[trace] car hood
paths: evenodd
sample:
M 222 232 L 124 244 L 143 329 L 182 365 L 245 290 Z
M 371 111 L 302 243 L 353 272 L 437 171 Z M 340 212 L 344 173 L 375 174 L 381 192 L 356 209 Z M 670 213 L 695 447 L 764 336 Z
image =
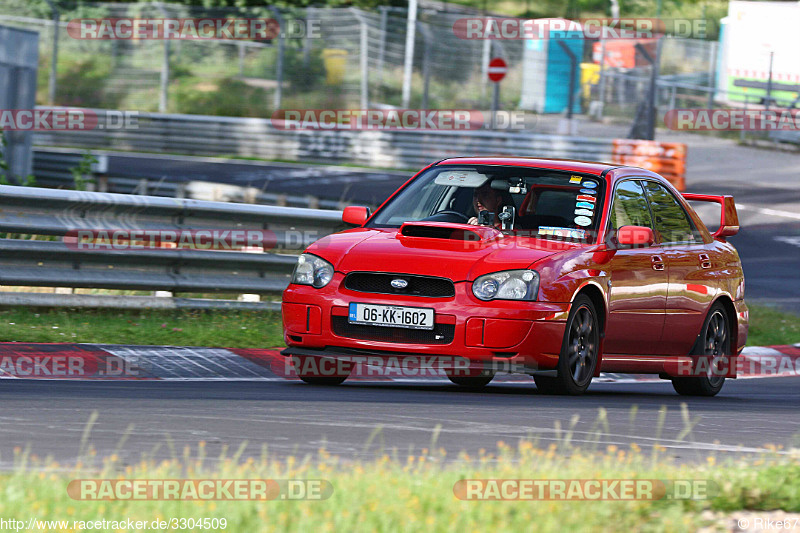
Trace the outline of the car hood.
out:
M 477 232 L 469 238 L 445 238 L 417 232 L 405 232 L 407 224 L 401 228 L 383 229 L 360 228 L 328 236 L 313 244 L 307 251 L 330 261 L 336 270 L 345 274 L 354 271 L 392 272 L 444 277 L 457 281 L 472 280 L 483 274 L 503 270 L 527 268 L 538 261 L 559 252 L 577 248 L 578 244 L 551 241 L 524 236 L 508 236 L 490 228 L 477 228 L 459 224 L 415 224 L 416 228 L 445 228 L 453 231 L 459 237 L 459 232 Z

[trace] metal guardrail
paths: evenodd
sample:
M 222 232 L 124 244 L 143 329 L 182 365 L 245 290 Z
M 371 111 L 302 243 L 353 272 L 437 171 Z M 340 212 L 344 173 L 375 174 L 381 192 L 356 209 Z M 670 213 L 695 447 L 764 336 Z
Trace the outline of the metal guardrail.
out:
M 778 130 L 774 131 L 769 131 L 769 139 L 773 141 L 778 142 L 787 143 L 796 145 L 800 148 L 800 131 L 782 130 Z
M 104 193 L 9 186 L 0 186 L 0 232 L 20 234 L 63 237 L 59 240 L 0 239 L 0 286 L 58 287 L 156 291 L 179 293 L 228 293 L 276 295 L 286 288 L 296 257 L 275 252 L 301 249 L 322 236 L 342 229 L 341 212 L 333 211 Z M 269 254 L 240 251 L 152 248 L 135 250 L 81 249 L 63 238 L 79 230 L 113 230 L 268 230 L 274 233 L 275 243 Z M 94 295 L 47 295 L 6 292 L 0 294 L 0 304 L 52 305 L 129 306 L 134 301 L 102 303 Z M 168 298 L 138 297 L 142 307 L 218 307 L 273 308 L 275 304 L 205 299 L 181 299 L 162 306 L 157 303 Z
M 34 139 L 35 145 L 200 155 L 233 155 L 271 159 L 354 164 L 373 167 L 418 169 L 434 161 L 451 156 L 478 155 L 509 155 L 611 161 L 611 139 L 569 137 L 541 134 L 518 130 L 498 131 L 479 130 L 461 131 L 359 131 L 284 130 L 277 128 L 267 119 L 168 114 L 140 114 L 135 128 L 36 132 Z M 101 115 L 104 110 L 93 110 Z
M 251 203 L 303 208 L 341 210 L 348 204 L 341 201 L 323 198 L 312 195 L 296 195 L 267 192 L 257 188 L 207 181 L 174 182 L 163 179 L 141 179 L 108 175 L 108 155 L 92 151 L 92 155 L 99 161 L 92 165 L 92 176 L 88 185 L 91 191 L 146 195 L 179 198 L 188 198 L 204 200 Z M 80 164 L 84 151 L 66 148 L 39 147 L 33 150 L 33 174 L 36 179 L 36 185 L 41 187 L 72 189 L 75 184 L 72 170 Z

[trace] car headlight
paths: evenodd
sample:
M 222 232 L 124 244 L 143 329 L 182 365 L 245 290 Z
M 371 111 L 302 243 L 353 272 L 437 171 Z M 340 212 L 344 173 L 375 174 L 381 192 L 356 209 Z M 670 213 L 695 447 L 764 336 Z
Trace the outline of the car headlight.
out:
M 477 278 L 473 283 L 472 289 L 475 296 L 479 299 L 486 301 L 498 299 L 503 300 L 536 300 L 539 284 L 539 274 L 533 270 L 508 270 L 484 275 Z
M 312 286 L 316 288 L 321 288 L 327 285 L 333 279 L 334 269 L 332 264 L 317 256 L 305 253 L 299 256 L 292 277 L 292 283 Z

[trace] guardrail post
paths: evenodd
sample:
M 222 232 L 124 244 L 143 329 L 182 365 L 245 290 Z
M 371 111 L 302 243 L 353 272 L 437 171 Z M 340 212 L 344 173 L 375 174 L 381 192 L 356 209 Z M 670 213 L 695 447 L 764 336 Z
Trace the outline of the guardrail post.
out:
M 486 95 L 489 81 L 488 80 L 488 64 L 491 59 L 491 54 L 493 43 L 493 41 L 489 39 L 485 39 L 483 42 L 481 60 L 481 97 L 486 99 Z
M 426 110 L 428 107 L 429 100 L 430 70 L 430 46 L 431 40 L 430 29 L 424 24 L 420 23 L 420 30 L 423 36 L 424 45 L 423 66 L 423 96 L 421 108 Z
M 166 113 L 168 108 L 168 87 L 170 75 L 170 67 L 169 63 L 170 53 L 170 39 L 164 39 L 163 44 L 163 49 L 162 66 L 160 76 L 159 107 L 159 112 Z M 160 2 L 157 7 L 164 18 L 168 18 L 168 14 Z
M 381 14 L 380 25 L 380 41 L 378 55 L 378 81 L 379 85 L 382 84 L 383 78 L 383 73 L 385 57 L 386 39 L 388 16 L 388 6 L 379 6 L 379 10 Z
M 276 61 L 276 69 L 275 73 L 276 83 L 276 88 L 273 99 L 273 109 L 277 110 L 281 108 L 282 98 L 283 71 L 284 49 L 285 46 L 283 33 L 284 23 L 283 18 L 277 7 L 269 7 L 278 22 L 278 26 L 280 29 L 278 36 L 278 47 Z
M 48 101 L 49 105 L 54 105 L 56 96 L 57 84 L 58 43 L 59 33 L 60 11 L 52 0 L 46 0 L 51 10 L 53 26 L 52 36 L 53 40 L 51 52 L 51 66 L 48 87 Z
M 368 26 L 366 22 L 361 16 L 357 14 L 360 24 L 360 51 L 359 55 L 360 63 L 360 100 L 362 109 L 367 109 L 369 106 L 369 90 L 368 67 L 368 52 L 369 48 L 368 33 Z
M 604 109 L 606 76 L 605 69 L 606 41 L 601 39 L 600 43 L 601 55 L 598 88 L 598 102 L 594 110 L 594 116 L 596 120 L 602 120 Z
M 770 109 L 771 103 L 772 98 L 771 97 L 773 81 L 773 69 L 774 51 L 769 51 L 769 68 L 767 85 L 766 92 L 765 111 L 768 111 Z
M 713 110 L 714 106 L 716 84 L 716 58 L 718 49 L 717 47 L 718 43 L 714 42 L 711 42 L 711 56 L 709 64 L 709 84 L 710 92 L 709 90 L 708 108 Z
M 306 29 L 304 37 L 303 48 L 303 67 L 308 68 L 310 64 L 310 54 L 312 46 L 312 41 L 310 35 L 309 28 L 310 26 L 309 21 L 314 20 L 314 7 L 306 7 Z

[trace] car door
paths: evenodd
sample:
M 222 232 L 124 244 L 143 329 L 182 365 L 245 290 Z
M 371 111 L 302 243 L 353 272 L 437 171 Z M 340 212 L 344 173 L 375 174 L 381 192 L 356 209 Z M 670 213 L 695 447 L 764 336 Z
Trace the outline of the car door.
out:
M 611 354 L 629 354 L 650 355 L 658 352 L 658 344 L 662 336 L 666 304 L 667 272 L 663 256 L 663 249 L 657 245 L 634 248 L 624 248 L 616 243 L 615 234 L 620 227 L 634 225 L 652 228 L 652 218 L 647 199 L 640 181 L 631 179 L 620 182 L 616 186 L 610 209 L 609 243 L 614 249 L 609 265 L 610 274 L 608 323 L 604 343 L 604 352 Z
M 701 236 L 683 206 L 668 189 L 659 183 L 649 180 L 643 182 L 650 202 L 656 236 L 664 249 L 664 256 L 667 264 L 668 280 L 665 323 L 664 332 L 660 343 L 665 355 L 681 355 L 689 353 L 704 322 L 707 309 L 713 297 L 713 287 L 704 281 L 705 271 L 711 269 L 712 259 Z

